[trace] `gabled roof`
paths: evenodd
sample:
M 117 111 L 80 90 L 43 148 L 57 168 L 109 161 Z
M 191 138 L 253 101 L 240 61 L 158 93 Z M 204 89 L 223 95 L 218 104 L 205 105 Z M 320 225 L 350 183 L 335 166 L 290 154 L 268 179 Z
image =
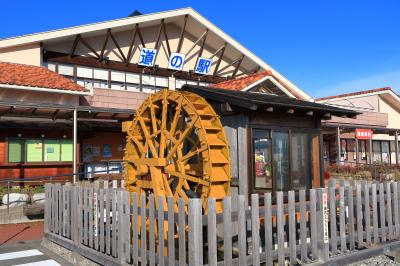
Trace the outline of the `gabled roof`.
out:
M 385 92 L 392 92 L 394 93 L 391 87 L 385 87 L 381 88 L 375 89 L 355 92 L 343 94 L 329 96 L 315 99 L 317 101 L 324 101 L 334 99 L 346 98 L 356 96 L 367 95 L 371 94 L 375 94 Z
M 240 54 L 247 58 L 262 70 L 270 70 L 273 75 L 289 87 L 298 95 L 307 100 L 311 100 L 311 97 L 266 63 L 227 34 L 213 24 L 204 17 L 191 8 L 185 8 L 149 14 L 102 22 L 84 25 L 62 29 L 27 35 L 0 40 L 0 49 L 4 48 L 48 41 L 53 41 L 81 34 L 92 35 L 98 32 L 104 32 L 110 29 L 120 30 L 120 31 L 132 29 L 134 25 L 139 24 L 145 26 L 150 26 L 159 24 L 162 19 L 166 22 L 175 21 L 186 16 L 188 16 L 195 21 L 212 32 L 222 41 L 230 45 Z M 218 49 L 217 47 L 213 47 L 213 49 Z
M 229 90 L 246 91 L 263 82 L 268 78 L 272 80 L 287 94 L 292 97 L 301 99 L 306 100 L 310 99 L 305 98 L 301 95 L 297 93 L 284 82 L 280 79 L 270 70 L 260 72 L 256 73 L 243 77 L 225 81 L 212 85 L 212 87 L 217 88 L 225 89 Z
M 303 112 L 307 112 L 311 111 L 327 117 L 334 116 L 344 116 L 353 117 L 360 113 L 355 111 L 331 106 L 282 96 L 271 95 L 262 93 L 258 93 L 246 91 L 229 90 L 198 86 L 188 85 L 184 85 L 181 90 L 193 92 L 207 99 L 219 102 L 226 102 L 239 107 L 251 110 L 256 110 L 265 111 L 271 107 L 275 109 L 281 109 L 285 110 L 292 109 L 295 111 Z
M 90 91 L 85 88 L 62 76 L 43 67 L 19 64 L 0 62 L 0 88 L 5 88 L 33 90 L 48 90 L 52 92 L 57 92 L 81 94 L 88 94 Z

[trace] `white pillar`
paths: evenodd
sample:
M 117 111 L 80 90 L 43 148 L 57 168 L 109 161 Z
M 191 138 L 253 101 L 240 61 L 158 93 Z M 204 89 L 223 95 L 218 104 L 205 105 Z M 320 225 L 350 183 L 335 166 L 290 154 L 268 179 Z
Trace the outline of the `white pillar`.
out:
M 77 165 L 77 112 L 76 107 L 73 112 L 73 175 L 73 182 L 75 185 L 76 181 Z

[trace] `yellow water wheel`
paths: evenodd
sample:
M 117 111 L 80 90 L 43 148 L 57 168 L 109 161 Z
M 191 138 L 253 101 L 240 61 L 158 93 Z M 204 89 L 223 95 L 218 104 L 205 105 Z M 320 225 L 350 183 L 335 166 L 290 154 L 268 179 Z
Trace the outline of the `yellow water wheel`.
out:
M 124 125 L 124 129 L 127 133 L 127 141 L 124 158 L 125 166 L 125 186 L 128 191 L 140 193 L 154 193 L 155 198 L 159 196 L 174 197 L 175 207 L 177 211 L 177 201 L 180 196 L 187 203 L 190 198 L 201 198 L 203 209 L 207 211 L 207 198 L 215 198 L 217 211 L 222 211 L 222 199 L 229 194 L 230 182 L 230 165 L 229 148 L 223 127 L 218 116 L 208 102 L 203 98 L 193 93 L 182 91 L 163 90 L 149 96 L 138 109 L 133 120 Z

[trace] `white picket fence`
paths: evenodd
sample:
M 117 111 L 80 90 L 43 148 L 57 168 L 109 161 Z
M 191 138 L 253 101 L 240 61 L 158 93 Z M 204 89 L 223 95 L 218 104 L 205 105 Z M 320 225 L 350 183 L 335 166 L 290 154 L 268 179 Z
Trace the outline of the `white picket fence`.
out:
M 123 264 L 144 265 L 258 265 L 262 263 L 284 265 L 289 262 L 291 264 L 335 261 L 342 256 L 352 254 L 388 243 L 396 243 L 400 238 L 400 228 L 399 213 L 400 209 L 399 182 L 381 183 L 362 182 L 354 186 L 325 188 L 284 192 L 251 195 L 249 205 L 244 195 L 236 197 L 225 197 L 223 213 L 216 213 L 215 199 L 208 199 L 208 213 L 203 214 L 200 199 L 190 199 L 189 206 L 185 206 L 183 200 L 179 199 L 178 209 L 174 209 L 173 198 L 166 198 L 167 208 L 156 208 L 164 205 L 165 198 L 154 199 L 153 195 L 141 195 L 131 194 L 121 188 L 108 188 L 97 184 L 93 187 L 86 187 L 56 184 L 46 184 L 45 237 L 98 263 L 106 265 L 119 265 Z

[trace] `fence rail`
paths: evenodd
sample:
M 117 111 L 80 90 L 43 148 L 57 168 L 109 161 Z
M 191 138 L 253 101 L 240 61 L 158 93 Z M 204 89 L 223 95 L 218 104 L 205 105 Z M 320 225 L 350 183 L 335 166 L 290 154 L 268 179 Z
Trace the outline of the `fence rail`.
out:
M 107 184 L 96 182 L 94 187 L 85 187 L 56 184 L 46 184 L 45 235 L 48 239 L 78 252 L 99 263 L 110 265 L 132 264 L 137 265 L 255 265 L 279 263 L 278 265 L 321 262 L 326 263 L 356 251 L 363 250 L 380 245 L 397 243 L 400 238 L 400 211 L 399 182 L 377 183 L 361 182 L 353 186 L 340 186 L 325 188 L 285 192 L 267 193 L 261 196 L 254 194 L 248 201 L 245 196 L 227 197 L 223 200 L 223 213 L 216 213 L 215 199 L 208 199 L 208 210 L 204 214 L 200 199 L 190 199 L 188 206 L 184 205 L 183 199 L 178 199 L 178 206 L 174 205 L 173 198 L 156 198 L 152 195 L 130 193 L 120 188 L 109 188 Z

